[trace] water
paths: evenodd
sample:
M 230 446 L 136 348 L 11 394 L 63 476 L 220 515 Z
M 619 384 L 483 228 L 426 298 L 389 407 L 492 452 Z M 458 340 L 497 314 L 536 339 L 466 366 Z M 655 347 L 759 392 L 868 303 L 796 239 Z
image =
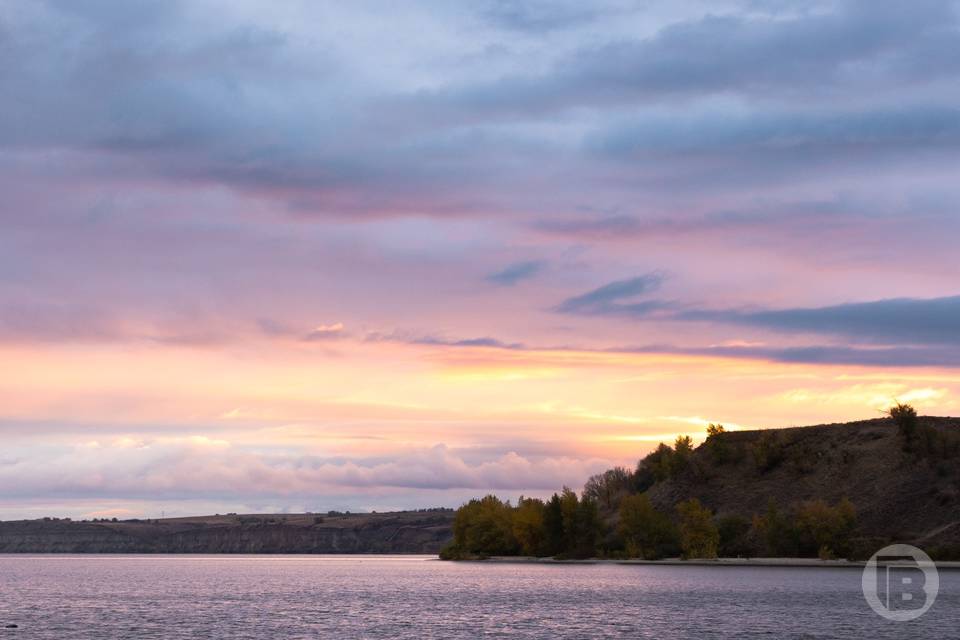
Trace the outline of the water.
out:
M 943 638 L 960 633 L 960 572 L 942 572 L 940 596 L 932 609 L 918 621 L 903 623 L 886 622 L 868 608 L 861 594 L 860 571 L 854 569 L 581 565 L 525 565 L 440 562 L 426 557 L 340 556 L 0 556 L 0 624 L 17 623 L 19 629 L 0 629 L 0 638 L 158 638 L 173 639 L 220 638 L 473 638 L 477 637 L 548 638 L 806 638 Z

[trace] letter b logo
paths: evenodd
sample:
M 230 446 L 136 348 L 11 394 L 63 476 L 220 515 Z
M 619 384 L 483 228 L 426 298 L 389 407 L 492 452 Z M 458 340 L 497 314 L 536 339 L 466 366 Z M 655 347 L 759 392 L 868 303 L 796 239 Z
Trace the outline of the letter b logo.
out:
M 920 617 L 934 604 L 939 588 L 939 577 L 935 564 L 923 551 L 910 545 L 896 544 L 883 548 L 871 557 L 864 570 L 862 578 L 862 589 L 867 602 L 876 613 L 889 620 L 906 621 Z

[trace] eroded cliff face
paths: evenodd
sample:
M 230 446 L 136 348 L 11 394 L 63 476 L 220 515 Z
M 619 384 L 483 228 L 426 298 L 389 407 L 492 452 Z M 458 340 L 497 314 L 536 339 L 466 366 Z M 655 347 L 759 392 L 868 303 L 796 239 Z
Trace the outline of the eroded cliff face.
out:
M 341 515 L 329 517 L 306 514 L 266 516 L 252 515 L 142 521 L 102 522 L 80 522 L 35 520 L 0 523 L 0 553 L 355 553 L 435 554 L 451 539 L 452 511 Z

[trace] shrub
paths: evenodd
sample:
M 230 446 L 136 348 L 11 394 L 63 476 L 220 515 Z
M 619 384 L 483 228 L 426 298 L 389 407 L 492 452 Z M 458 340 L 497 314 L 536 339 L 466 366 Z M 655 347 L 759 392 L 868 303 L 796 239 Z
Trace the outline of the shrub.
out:
M 718 424 L 710 423 L 706 428 L 708 439 L 718 436 L 725 433 L 725 429 L 722 424 L 716 423 Z
M 676 545 L 676 531 L 674 525 L 666 515 L 654 509 L 648 497 L 642 493 L 624 497 L 620 505 L 618 530 L 624 542 L 628 557 L 635 557 L 647 559 L 654 559 L 662 557 L 670 549 Z
M 718 519 L 717 526 L 719 537 L 718 554 L 723 557 L 743 557 L 753 555 L 754 550 L 750 540 L 751 523 L 745 518 L 735 515 L 731 515 Z
M 765 473 L 770 471 L 777 467 L 784 459 L 783 445 L 779 434 L 774 431 L 764 431 L 751 447 L 751 453 L 756 469 L 761 473 Z
M 634 491 L 642 493 L 657 483 L 670 477 L 673 467 L 673 449 L 661 442 L 654 451 L 650 453 L 637 464 L 637 469 L 634 475 Z
M 676 508 L 679 516 L 680 545 L 684 559 L 699 558 L 717 558 L 719 543 L 719 532 L 713 520 L 712 513 L 695 498 L 693 498 L 678 504 Z
M 916 434 L 918 423 L 918 415 L 915 409 L 910 405 L 898 402 L 887 411 L 887 415 L 894 420 L 899 432 L 904 439 L 906 444 L 910 444 Z
M 849 552 L 851 535 L 856 524 L 856 509 L 849 500 L 844 499 L 832 507 L 822 500 L 812 500 L 803 502 L 797 507 L 794 520 L 797 534 L 800 555 L 811 555 L 815 553 L 822 558 L 837 555 L 846 556 Z
M 761 544 L 764 555 L 776 557 L 792 557 L 797 555 L 798 544 L 796 531 L 788 516 L 780 511 L 775 502 L 771 499 L 768 503 L 767 509 L 764 515 L 757 515 L 753 518 L 751 534 Z
M 693 450 L 692 437 L 685 435 L 679 435 L 676 439 L 673 451 L 673 455 L 669 469 L 670 469 L 669 475 L 673 478 L 678 476 L 684 472 L 689 466 Z
M 707 438 L 705 443 L 714 463 L 720 465 L 725 464 L 733 460 L 732 450 L 729 444 L 723 436 L 726 432 L 723 425 L 711 423 L 707 427 Z

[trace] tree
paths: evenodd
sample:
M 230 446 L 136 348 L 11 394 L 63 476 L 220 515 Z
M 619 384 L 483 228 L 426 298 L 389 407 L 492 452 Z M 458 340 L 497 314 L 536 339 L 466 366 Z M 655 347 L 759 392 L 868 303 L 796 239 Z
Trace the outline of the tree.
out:
M 521 496 L 512 514 L 512 527 L 513 535 L 520 547 L 522 553 L 529 556 L 540 555 L 544 549 L 545 537 L 544 516 L 545 506 L 542 500 L 530 498 L 525 498 Z
M 561 527 L 559 544 L 555 545 L 560 549 L 554 553 L 577 557 L 590 557 L 596 554 L 597 541 L 601 533 L 601 522 L 596 501 L 588 497 L 580 500 L 575 492 L 565 486 L 559 496 L 555 495 L 547 505 L 545 519 L 552 520 L 554 516 L 551 512 L 555 509 L 559 512 Z M 548 531 L 555 526 L 554 522 L 547 523 L 548 535 L 554 535 Z M 555 500 L 557 507 L 553 506 Z
M 602 522 L 600 518 L 597 502 L 591 498 L 583 498 L 578 505 L 574 546 L 570 553 L 576 557 L 593 557 L 597 555 L 597 541 L 601 536 Z
M 676 508 L 679 516 L 680 545 L 684 559 L 699 558 L 716 558 L 719 545 L 719 532 L 713 520 L 712 513 L 694 497 L 678 504 Z
M 626 468 L 617 466 L 600 474 L 592 475 L 587 481 L 584 487 L 583 496 L 597 501 L 600 505 L 609 510 L 616 508 L 623 494 L 628 491 L 631 478 L 629 472 Z
M 796 509 L 794 524 L 797 535 L 800 554 L 811 556 L 815 554 L 824 559 L 831 558 L 848 553 L 850 545 L 850 538 L 856 523 L 856 510 L 852 502 L 845 498 L 832 507 L 822 500 L 811 500 L 802 502 Z
M 713 438 L 722 434 L 726 432 L 724 426 L 718 423 L 717 424 L 709 423 L 706 430 L 708 439 Z
M 915 409 L 911 405 L 898 402 L 888 410 L 886 414 L 893 419 L 897 426 L 900 433 L 904 438 L 907 445 L 911 444 L 917 431 L 918 421 L 918 415 Z
M 551 498 L 546 504 L 544 510 L 544 543 L 543 554 L 546 556 L 555 556 L 564 552 L 564 542 L 563 512 L 560 495 L 554 493 Z
M 656 482 L 667 479 L 671 475 L 674 452 L 670 446 L 660 442 L 657 448 L 639 462 L 635 476 L 635 482 L 634 491 L 643 492 Z
M 670 464 L 670 477 L 674 478 L 678 476 L 689 468 L 693 451 L 693 447 L 692 438 L 687 435 L 679 435 L 676 439 Z
M 568 487 L 563 487 L 560 497 L 560 502 L 563 527 L 563 552 L 570 552 L 576 546 L 577 526 L 577 516 L 579 508 L 579 500 L 577 494 Z
M 777 557 L 792 557 L 797 555 L 798 551 L 797 532 L 787 516 L 781 513 L 772 497 L 768 502 L 766 513 L 762 516 L 754 516 L 752 526 L 752 532 L 761 542 L 765 555 Z
M 623 539 L 628 556 L 649 559 L 662 557 L 664 549 L 673 544 L 676 538 L 676 531 L 669 517 L 655 509 L 646 494 L 636 494 L 625 497 L 620 503 L 618 531 Z
M 713 460 L 717 464 L 724 464 L 731 459 L 730 448 L 726 440 L 722 437 L 726 432 L 725 428 L 720 424 L 709 423 L 707 427 L 707 435 L 706 444 Z
M 742 557 L 752 555 L 753 550 L 749 538 L 751 523 L 747 519 L 737 515 L 731 515 L 718 519 L 717 526 L 719 537 L 718 554 L 723 557 Z
M 453 546 L 461 552 L 480 555 L 510 555 L 516 552 L 519 546 L 513 535 L 512 518 L 512 509 L 509 502 L 504 503 L 492 494 L 479 500 L 473 499 L 457 511 L 453 526 L 454 537 Z

